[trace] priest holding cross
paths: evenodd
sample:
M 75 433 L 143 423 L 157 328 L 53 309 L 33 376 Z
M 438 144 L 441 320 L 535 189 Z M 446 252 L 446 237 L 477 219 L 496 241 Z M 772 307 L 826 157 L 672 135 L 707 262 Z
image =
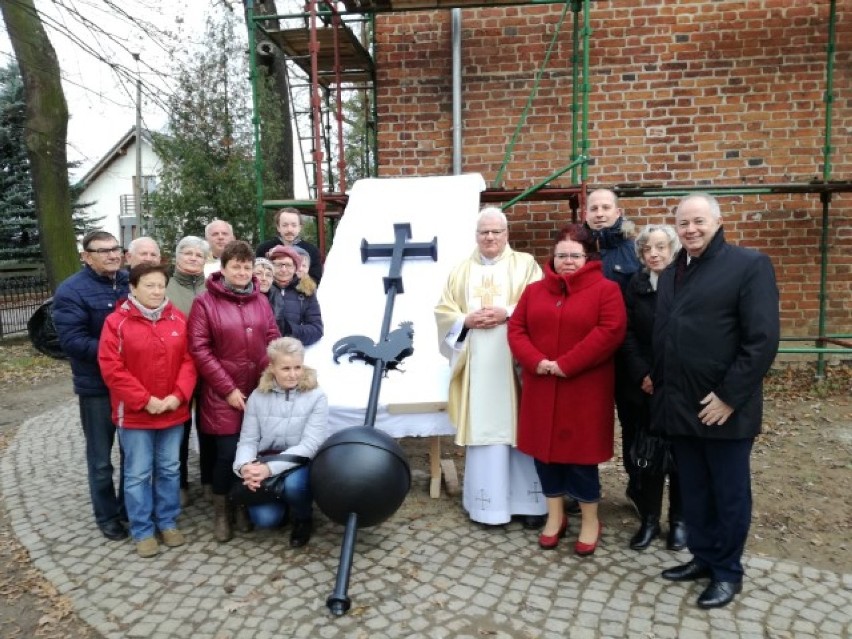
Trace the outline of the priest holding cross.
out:
M 508 344 L 506 322 L 525 287 L 543 276 L 532 255 L 513 251 L 508 245 L 508 226 L 506 217 L 499 208 L 487 207 L 480 212 L 476 233 L 477 248 L 471 256 L 452 270 L 435 311 L 441 351 L 449 360 L 452 369 L 448 403 L 449 418 L 457 429 L 456 443 L 467 447 L 464 480 L 463 505 L 472 520 L 486 525 L 501 525 L 509 522 L 513 515 L 523 516 L 526 527 L 539 527 L 543 522 L 546 504 L 532 458 L 515 449 L 518 411 L 518 382 Z

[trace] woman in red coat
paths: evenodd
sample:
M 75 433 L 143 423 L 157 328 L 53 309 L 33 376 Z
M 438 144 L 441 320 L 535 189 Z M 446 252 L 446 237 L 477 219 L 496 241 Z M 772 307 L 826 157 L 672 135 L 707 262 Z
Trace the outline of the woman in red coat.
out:
M 180 512 L 179 485 L 179 454 L 184 422 L 189 418 L 189 406 L 196 381 L 196 371 L 187 349 L 186 317 L 166 299 L 167 267 L 143 263 L 130 271 L 130 294 L 106 320 L 100 338 L 98 356 L 99 366 L 110 395 L 113 421 L 116 425 L 125 459 L 124 466 L 125 503 L 133 539 L 139 556 L 152 557 L 158 553 L 158 543 L 154 533 L 159 532 L 165 545 L 173 547 L 183 545 L 184 539 L 175 522 Z
M 221 254 L 221 270 L 208 278 L 206 291 L 195 298 L 189 317 L 189 344 L 201 381 L 200 409 L 201 431 L 215 443 L 215 460 L 213 468 L 212 485 L 214 508 L 214 535 L 218 541 L 225 542 L 233 538 L 227 496 L 235 479 L 232 470 L 247 398 L 257 386 L 261 375 L 268 364 L 266 345 L 280 336 L 270 304 L 259 291 L 257 279 L 253 277 L 254 252 L 246 242 L 234 241 L 227 245 Z M 246 529 L 249 525 L 246 512 L 239 511 L 238 528 Z
M 575 223 L 560 231 L 553 257 L 545 266 L 545 278 L 527 287 L 510 319 L 508 333 L 511 350 L 522 368 L 522 389 L 518 439 L 518 449 L 534 458 L 548 506 L 548 519 L 538 541 L 543 549 L 555 548 L 568 527 L 563 495 L 579 500 L 582 520 L 575 552 L 582 556 L 595 552 L 601 529 L 597 508 L 600 497 L 598 464 L 610 459 L 613 453 L 614 406 L 614 355 L 624 338 L 626 325 L 625 309 L 618 284 L 604 278 L 600 258 L 588 229 Z

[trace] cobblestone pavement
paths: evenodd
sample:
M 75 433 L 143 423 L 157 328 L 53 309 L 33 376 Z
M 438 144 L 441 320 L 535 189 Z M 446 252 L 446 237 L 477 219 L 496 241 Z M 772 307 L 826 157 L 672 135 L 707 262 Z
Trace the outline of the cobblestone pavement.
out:
M 702 584 L 671 584 L 659 579 L 660 569 L 687 559 L 659 548 L 638 554 L 627 549 L 628 531 L 615 523 L 604 529 L 602 544 L 593 558 L 579 559 L 570 552 L 578 524 L 572 520 L 568 537 L 555 552 L 539 551 L 533 534 L 514 523 L 500 529 L 486 529 L 470 524 L 455 499 L 429 500 L 424 471 L 416 470 L 413 491 L 399 512 L 382 526 L 360 530 L 349 593 L 353 603 L 348 616 L 332 617 L 324 605 L 334 581 L 343 528 L 319 516 L 317 531 L 306 549 L 289 549 L 286 531 L 256 531 L 224 544 L 213 542 L 209 508 L 198 496 L 179 521 L 190 542 L 182 548 L 163 550 L 155 559 L 138 559 L 130 542 L 109 542 L 100 536 L 91 517 L 77 404 L 73 403 L 24 423 L 0 461 L 0 484 L 14 531 L 29 551 L 35 565 L 64 594 L 72 599 L 81 618 L 109 639 L 126 637 L 215 639 L 305 637 L 525 638 L 530 637 L 640 637 L 649 638 L 750 637 L 758 638 L 845 637 L 852 636 L 852 574 L 840 574 L 776 560 L 748 557 L 745 590 L 732 606 L 707 612 L 693 606 Z

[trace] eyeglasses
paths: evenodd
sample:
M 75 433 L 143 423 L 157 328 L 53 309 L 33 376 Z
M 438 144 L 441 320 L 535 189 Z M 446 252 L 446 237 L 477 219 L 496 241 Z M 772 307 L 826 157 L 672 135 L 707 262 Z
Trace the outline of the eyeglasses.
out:
M 292 263 L 278 263 L 272 262 L 274 268 L 280 270 L 295 270 L 295 265 Z
M 554 256 L 556 259 L 565 260 L 569 259 L 575 261 L 586 258 L 586 254 L 582 253 L 556 253 Z
M 499 236 L 503 234 L 507 229 L 501 229 L 497 230 L 480 230 L 476 232 L 480 237 L 493 236 Z
M 123 251 L 123 247 L 119 246 L 115 246 L 109 248 L 85 249 L 86 252 L 90 253 L 94 253 L 103 256 L 111 254 L 120 253 Z

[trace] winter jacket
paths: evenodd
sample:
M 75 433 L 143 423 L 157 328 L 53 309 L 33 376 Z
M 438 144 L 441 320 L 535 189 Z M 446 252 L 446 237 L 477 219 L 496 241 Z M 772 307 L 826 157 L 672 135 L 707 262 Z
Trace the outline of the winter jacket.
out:
M 292 246 L 305 250 L 308 254 L 310 259 L 310 264 L 308 273 L 315 282 L 319 285 L 323 272 L 323 266 L 321 257 L 318 248 L 309 242 L 301 239 L 297 239 Z M 277 236 L 259 244 L 256 250 L 256 257 L 265 257 L 270 250 L 285 243 Z
M 762 411 L 762 381 L 776 355 L 780 337 L 779 296 L 772 264 L 767 256 L 756 251 L 727 244 L 721 227 L 702 255 L 695 258 L 686 267 L 686 251 L 682 250 L 676 259 L 660 276 L 653 339 L 654 362 L 652 372 L 654 391 L 652 398 L 653 427 L 669 435 L 722 439 L 754 438 L 761 431 Z M 704 426 L 700 421 L 701 401 L 710 391 L 735 410 L 723 425 Z M 675 291 L 675 277 L 679 268 L 683 274 L 681 286 Z
M 645 269 L 634 274 L 629 283 L 625 295 L 625 304 L 627 316 L 627 328 L 625 337 L 617 360 L 621 367 L 621 373 L 624 380 L 622 394 L 630 408 L 642 406 L 649 397 L 641 388 L 643 379 L 650 374 L 653 362 L 652 347 L 652 336 L 657 298 L 657 294 L 650 281 L 650 273 Z
M 201 293 L 206 290 L 206 278 L 203 274 L 195 275 L 191 275 L 181 272 L 176 267 L 166 289 L 167 298 L 187 317 L 188 317 L 195 298 Z
M 316 286 L 311 279 L 305 277 L 304 281 L 295 276 L 283 290 L 277 283 L 273 283 L 267 294 L 281 335 L 298 338 L 306 347 L 318 341 L 323 335 L 324 328 L 319 303 L 316 296 Z
M 196 381 L 196 370 L 188 351 L 186 318 L 171 302 L 167 303 L 159 320 L 153 321 L 147 318 L 130 301 L 126 300 L 106 320 L 100 341 L 98 359 L 104 379 L 109 389 L 113 423 L 118 427 L 133 429 L 162 429 L 181 424 L 189 419 L 189 407 Z M 177 409 L 154 415 L 147 412 L 145 407 L 152 396 L 162 399 L 173 394 L 181 403 Z
M 603 265 L 603 273 L 606 278 L 618 283 L 623 294 L 626 290 L 627 285 L 634 274 L 641 270 L 641 265 L 635 251 L 635 240 L 624 235 L 624 217 L 619 217 L 615 224 L 611 227 L 595 230 L 588 228 L 598 247 Z
M 289 390 L 281 389 L 277 384 L 270 370 L 265 371 L 257 388 L 249 398 L 234 462 L 233 470 L 239 476 L 241 466 L 254 460 L 260 451 L 276 450 L 290 454 L 313 458 L 326 437 L 328 417 L 328 402 L 325 393 L 317 386 L 316 371 L 305 366 L 301 381 L 295 389 Z M 268 463 L 272 475 L 276 475 L 295 465 L 291 462 L 274 461 Z
M 509 321 L 508 336 L 510 347 L 522 370 L 522 385 L 518 440 L 518 448 L 538 460 L 548 463 L 596 464 L 612 458 L 614 417 L 613 412 L 614 371 L 613 356 L 624 338 L 626 319 L 624 305 L 618 285 L 603 276 L 601 263 L 593 260 L 572 274 L 558 275 L 549 264 L 545 265 L 545 279 L 527 286 Z M 538 375 L 535 369 L 543 359 L 554 360 L 566 376 Z
M 246 295 L 237 294 L 224 286 L 222 272 L 212 273 L 207 282 L 207 290 L 196 298 L 189 316 L 189 347 L 201 380 L 200 416 L 202 433 L 214 435 L 233 435 L 239 433 L 243 417 L 242 411 L 231 407 L 226 400 L 228 394 L 238 388 L 247 398 L 256 387 L 262 372 L 268 364 L 266 349 L 269 342 L 280 336 L 270 306 L 260 293 L 254 277 L 252 292 Z
M 116 308 L 120 300 L 126 298 L 129 292 L 127 272 L 118 271 L 114 279 L 99 275 L 86 264 L 83 269 L 68 278 L 60 284 L 53 299 L 53 318 L 63 352 L 69 357 L 72 369 L 74 392 L 82 396 L 108 395 L 108 391 L 98 365 L 98 343 L 105 320 Z

